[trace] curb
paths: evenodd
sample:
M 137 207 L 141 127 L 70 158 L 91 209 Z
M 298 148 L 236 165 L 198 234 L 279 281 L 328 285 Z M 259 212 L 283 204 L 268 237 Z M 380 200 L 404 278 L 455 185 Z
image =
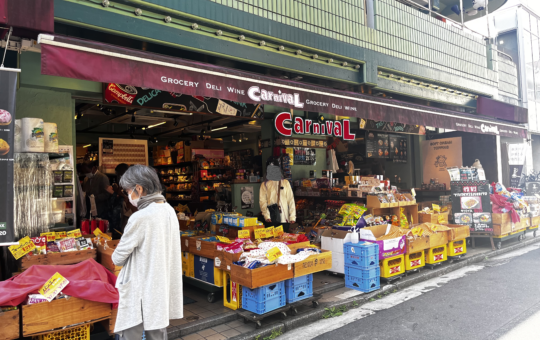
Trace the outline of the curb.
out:
M 229 340 L 251 340 L 258 337 L 263 338 L 272 334 L 272 331 L 281 329 L 282 334 L 292 330 L 309 324 L 321 319 L 324 312 L 324 308 L 340 307 L 345 306 L 351 308 L 357 308 L 366 303 L 372 298 L 386 291 L 393 289 L 402 289 L 433 278 L 441 276 L 472 264 L 484 261 L 489 257 L 493 257 L 507 253 L 540 242 L 540 237 L 528 240 L 509 246 L 506 248 L 485 253 L 475 255 L 457 262 L 453 261 L 447 265 L 433 270 L 429 270 L 424 269 L 421 273 L 410 278 L 405 278 L 394 284 L 388 284 L 381 287 L 381 289 L 374 292 L 359 295 L 342 301 L 338 301 L 326 304 L 321 304 L 321 307 L 298 316 L 293 316 L 284 321 L 275 323 L 262 328 L 250 333 L 239 335 Z M 352 306 L 353 302 L 357 305 Z

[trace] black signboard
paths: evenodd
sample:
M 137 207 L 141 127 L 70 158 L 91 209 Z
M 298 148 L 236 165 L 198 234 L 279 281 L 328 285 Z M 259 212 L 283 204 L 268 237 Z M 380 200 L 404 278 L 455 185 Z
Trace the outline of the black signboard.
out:
M 510 171 L 510 187 L 513 188 L 519 188 L 523 175 L 523 169 L 524 165 L 509 165 Z
M 407 138 L 397 135 L 389 135 L 390 145 L 390 158 L 395 162 L 406 162 L 407 158 L 407 145 L 408 143 Z
M 246 117 L 263 118 L 263 106 L 223 100 L 216 98 L 200 96 L 192 96 L 179 93 L 171 92 L 112 83 L 108 83 L 103 91 L 104 101 L 110 103 L 116 103 L 131 106 L 138 106 L 165 110 L 164 109 L 225 115 Z
M 0 174 L 2 174 L 0 180 L 0 244 L 10 243 L 15 242 L 13 214 L 14 210 L 13 179 L 14 139 L 17 74 L 21 70 L 5 69 L 0 69 Z
M 360 119 L 359 126 L 360 129 L 371 130 L 375 130 L 389 132 L 395 132 L 425 135 L 425 126 L 419 125 L 412 125 L 400 123 L 390 122 L 378 121 L 367 119 Z
M 366 132 L 366 158 L 390 158 L 390 145 L 389 136 L 390 135 L 371 131 Z
M 489 181 L 455 181 L 451 182 L 452 208 L 454 215 L 454 220 L 455 224 L 464 225 L 468 225 L 472 231 L 481 231 L 492 232 L 493 230 L 489 185 Z

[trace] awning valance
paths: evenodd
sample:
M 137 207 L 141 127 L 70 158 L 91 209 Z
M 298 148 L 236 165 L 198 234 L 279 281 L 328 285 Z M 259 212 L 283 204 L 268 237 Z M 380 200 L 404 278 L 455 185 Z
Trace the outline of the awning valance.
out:
M 377 98 L 356 93 L 331 89 L 297 82 L 269 77 L 243 71 L 130 49 L 97 42 L 59 36 L 41 35 L 39 41 L 42 51 L 42 74 L 87 80 L 106 83 L 118 83 L 192 95 L 211 97 L 246 103 L 274 105 L 292 109 L 327 113 L 342 116 L 349 116 L 383 121 L 430 126 L 468 132 L 516 137 L 527 137 L 527 131 L 521 126 L 484 117 L 406 103 L 400 101 Z

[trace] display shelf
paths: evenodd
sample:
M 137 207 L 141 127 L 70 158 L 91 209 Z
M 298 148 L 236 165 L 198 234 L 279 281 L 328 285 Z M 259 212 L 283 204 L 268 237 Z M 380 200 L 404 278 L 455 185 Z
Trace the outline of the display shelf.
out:
M 193 161 L 189 161 L 187 162 L 182 162 L 174 164 L 160 165 L 155 165 L 152 167 L 157 168 L 165 168 L 174 167 L 183 166 L 192 165 L 193 163 Z
M 188 183 L 192 183 L 195 181 L 182 181 L 166 182 L 164 180 L 164 184 L 175 184 Z
M 198 181 L 200 182 L 227 182 L 231 180 L 229 179 L 216 179 L 208 180 L 210 179 L 202 180 L 202 179 Z
M 322 196 L 306 196 L 294 195 L 294 197 L 301 198 L 311 198 L 316 199 L 335 200 L 354 201 L 362 200 L 366 200 L 366 197 L 342 197 Z
M 72 201 L 75 199 L 72 197 L 60 197 L 58 198 L 54 197 L 52 198 L 51 199 L 51 200 L 62 201 Z
M 170 198 L 172 199 L 167 199 L 167 201 L 192 201 L 191 197 L 190 199 L 180 199 Z M 197 202 L 192 202 L 195 203 L 199 203 Z
M 168 190 L 165 192 L 174 193 L 189 192 L 193 191 L 190 189 L 188 190 Z

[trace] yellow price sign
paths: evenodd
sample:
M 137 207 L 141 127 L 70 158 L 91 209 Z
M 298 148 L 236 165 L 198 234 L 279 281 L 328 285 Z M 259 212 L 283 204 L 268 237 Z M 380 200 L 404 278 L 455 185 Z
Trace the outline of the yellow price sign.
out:
M 250 234 L 249 230 L 239 230 L 238 233 L 238 238 L 243 239 L 250 238 Z
M 260 228 L 262 229 L 258 229 L 254 230 L 255 236 L 256 239 L 260 239 L 265 238 L 265 236 L 266 232 L 264 228 Z
M 279 226 L 274 228 L 273 235 L 273 236 L 277 238 L 277 237 L 281 237 L 279 236 L 283 235 L 284 231 L 283 230 L 283 226 L 281 225 Z
M 438 226 L 434 226 L 431 228 L 433 232 L 436 232 L 438 230 Z
M 441 210 L 439 205 L 435 204 L 432 204 L 432 210 L 438 213 L 440 213 Z
M 276 228 L 272 227 L 270 227 L 265 229 L 265 238 L 270 238 L 274 237 L 274 229 Z
M 82 233 L 81 233 L 80 229 L 77 229 L 67 232 L 67 237 L 72 238 L 77 238 L 82 237 Z
M 424 230 L 422 228 L 416 227 L 411 230 L 411 231 L 414 236 L 420 236 L 422 235 Z
M 56 240 L 56 236 L 55 232 L 50 232 L 46 233 L 41 233 L 40 236 L 45 236 L 47 238 L 47 242 L 52 242 Z
M 15 258 L 16 259 L 18 259 L 22 257 L 32 251 L 35 247 L 35 245 L 32 241 L 28 236 L 25 237 L 19 240 L 19 244 L 10 246 L 8 248 Z
M 445 215 L 441 214 L 439 214 L 438 217 L 438 223 L 440 224 L 444 224 L 446 222 Z
M 266 252 L 266 256 L 269 261 L 272 262 L 274 261 L 283 255 L 281 251 L 278 247 L 275 247 L 270 249 Z
M 96 228 L 93 233 L 94 233 L 95 236 L 104 238 L 108 240 L 112 240 L 112 239 L 109 235 L 105 234 L 98 228 Z
M 67 238 L 67 233 L 65 232 L 56 232 L 55 235 L 56 236 L 55 240 L 60 240 L 66 238 Z
M 226 237 L 218 236 L 217 235 L 218 240 L 223 243 L 231 243 L 231 240 Z
M 69 281 L 62 276 L 62 275 L 57 272 L 43 285 L 41 289 L 39 289 L 39 293 L 42 295 L 50 302 L 69 284 Z

